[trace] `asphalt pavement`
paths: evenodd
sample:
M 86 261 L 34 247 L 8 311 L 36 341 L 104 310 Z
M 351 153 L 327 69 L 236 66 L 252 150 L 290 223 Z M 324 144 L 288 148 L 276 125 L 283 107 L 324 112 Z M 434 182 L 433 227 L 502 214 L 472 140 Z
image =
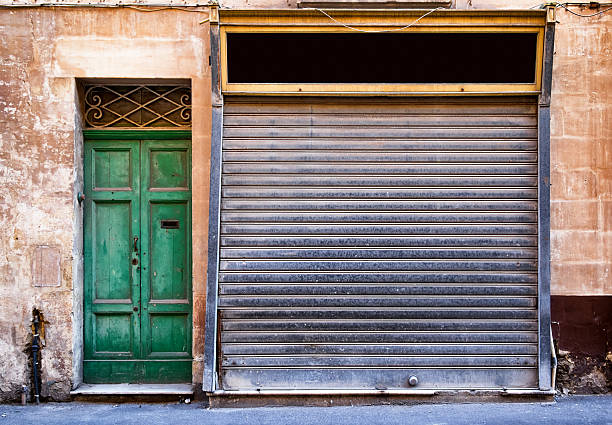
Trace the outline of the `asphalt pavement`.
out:
M 119 424 L 152 425 L 156 424 L 267 425 L 381 425 L 404 424 L 427 425 L 496 425 L 500 424 L 517 425 L 537 424 L 542 425 L 612 425 L 612 395 L 599 396 L 570 396 L 558 397 L 555 402 L 509 403 L 470 403 L 366 406 L 310 407 L 207 408 L 202 403 L 116 404 L 72 402 L 68 403 L 45 403 L 38 406 L 0 405 L 0 425 L 35 424 L 39 425 L 92 424 L 102 425 Z

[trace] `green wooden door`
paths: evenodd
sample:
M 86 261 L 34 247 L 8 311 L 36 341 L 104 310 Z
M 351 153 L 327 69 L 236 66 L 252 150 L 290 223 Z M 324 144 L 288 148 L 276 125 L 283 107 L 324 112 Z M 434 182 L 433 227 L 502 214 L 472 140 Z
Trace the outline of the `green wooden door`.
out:
M 190 143 L 185 140 L 85 140 L 85 212 L 84 222 L 85 290 L 84 300 L 85 328 L 84 381 L 90 383 L 154 383 L 191 382 L 191 238 Z

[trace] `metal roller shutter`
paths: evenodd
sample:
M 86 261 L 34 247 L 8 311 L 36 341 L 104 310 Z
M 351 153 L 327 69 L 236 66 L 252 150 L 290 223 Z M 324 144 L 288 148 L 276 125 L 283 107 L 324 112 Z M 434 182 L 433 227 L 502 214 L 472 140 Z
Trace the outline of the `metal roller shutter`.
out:
M 472 389 L 537 388 L 538 343 L 537 294 L 537 106 L 534 98 L 471 98 L 354 99 L 344 98 L 226 98 L 224 110 L 219 291 L 220 379 L 223 390 L 282 389 L 407 389 L 409 376 L 417 376 L 420 389 Z

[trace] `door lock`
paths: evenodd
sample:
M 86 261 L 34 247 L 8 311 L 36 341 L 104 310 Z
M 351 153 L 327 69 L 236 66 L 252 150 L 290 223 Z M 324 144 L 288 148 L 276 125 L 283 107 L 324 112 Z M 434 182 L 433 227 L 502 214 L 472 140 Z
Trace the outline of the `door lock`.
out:
M 132 265 L 136 266 L 136 264 L 137 266 L 139 262 L 137 258 L 133 258 L 135 259 L 132 259 Z
M 133 309 L 134 312 L 138 312 L 139 308 L 136 306 L 134 306 Z

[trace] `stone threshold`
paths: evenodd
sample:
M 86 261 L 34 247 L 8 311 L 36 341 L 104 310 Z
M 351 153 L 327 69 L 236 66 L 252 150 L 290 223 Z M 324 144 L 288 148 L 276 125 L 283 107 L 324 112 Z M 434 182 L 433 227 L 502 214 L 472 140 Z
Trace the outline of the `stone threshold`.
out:
M 88 384 L 82 383 L 74 390 L 70 392 L 71 396 L 188 396 L 193 397 L 194 389 L 192 384 L 131 384 L 127 383 L 117 384 Z

